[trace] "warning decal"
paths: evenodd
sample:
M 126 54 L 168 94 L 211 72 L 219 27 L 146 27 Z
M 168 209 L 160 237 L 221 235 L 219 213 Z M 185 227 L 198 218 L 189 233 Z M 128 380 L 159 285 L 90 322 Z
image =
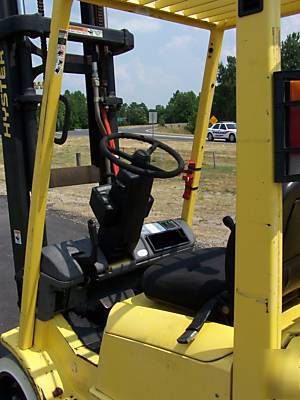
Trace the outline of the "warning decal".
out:
M 14 239 L 16 244 L 18 245 L 22 245 L 22 241 L 21 232 L 20 230 L 16 230 L 15 228 L 14 233 Z
M 102 38 L 103 36 L 103 30 L 93 28 L 89 27 L 79 26 L 70 25 L 68 31 L 70 33 L 77 35 L 92 37 L 98 38 Z
M 60 30 L 62 31 L 59 31 L 57 49 L 56 54 L 55 73 L 58 74 L 62 74 L 63 70 L 65 57 L 66 51 L 66 45 L 68 36 L 68 32 L 64 30 Z

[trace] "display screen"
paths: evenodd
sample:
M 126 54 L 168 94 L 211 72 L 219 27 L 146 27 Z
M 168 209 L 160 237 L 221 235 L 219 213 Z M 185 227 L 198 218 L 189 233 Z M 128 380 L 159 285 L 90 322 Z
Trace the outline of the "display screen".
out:
M 189 240 L 182 229 L 181 228 L 179 229 L 167 230 L 163 232 L 156 233 L 148 236 L 147 239 L 153 251 L 155 252 L 169 249 L 170 248 L 178 246 L 183 245 L 189 242 Z

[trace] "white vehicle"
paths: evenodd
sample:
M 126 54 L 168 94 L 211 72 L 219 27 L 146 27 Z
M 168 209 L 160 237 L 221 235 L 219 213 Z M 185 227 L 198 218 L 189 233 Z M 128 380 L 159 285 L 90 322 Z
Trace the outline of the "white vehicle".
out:
M 210 127 L 208 130 L 207 140 L 209 141 L 213 141 L 216 139 L 222 139 L 228 141 L 232 143 L 236 142 L 237 133 L 236 124 L 235 122 L 218 122 Z

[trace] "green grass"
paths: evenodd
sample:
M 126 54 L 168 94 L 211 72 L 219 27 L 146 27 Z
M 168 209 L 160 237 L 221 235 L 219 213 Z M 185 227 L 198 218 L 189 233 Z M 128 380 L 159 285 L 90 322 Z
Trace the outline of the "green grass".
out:
M 217 174 L 222 173 L 229 174 L 233 174 L 237 171 L 236 170 L 235 166 L 231 165 L 225 165 L 227 164 L 220 165 L 216 165 L 216 167 L 215 167 L 212 165 L 206 165 L 204 164 L 202 168 L 202 170 L 208 172 L 206 173 Z
M 185 126 L 176 126 L 176 124 L 173 124 L 175 125 L 171 127 L 169 126 L 163 126 L 159 125 L 155 127 L 155 132 L 164 133 L 176 134 L 181 135 L 190 135 L 191 133 L 191 132 L 187 130 Z

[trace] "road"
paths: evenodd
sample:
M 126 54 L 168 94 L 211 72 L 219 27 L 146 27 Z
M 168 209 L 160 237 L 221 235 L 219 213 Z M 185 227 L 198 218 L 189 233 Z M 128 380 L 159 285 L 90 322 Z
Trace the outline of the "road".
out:
M 184 135 L 170 134 L 155 132 L 153 136 L 151 126 L 147 125 L 149 126 L 127 127 L 120 127 L 119 130 L 120 132 L 137 134 L 153 137 L 157 140 L 170 141 L 181 141 L 188 142 L 193 140 L 194 136 L 192 135 Z M 72 136 L 87 136 L 89 131 L 85 130 L 76 130 L 70 132 L 71 137 Z
M 18 313 L 16 287 L 14 279 L 14 270 L 11 244 L 10 240 L 9 223 L 6 196 L 0 196 L 0 224 L 1 228 L 0 233 L 0 252 L 1 256 L 0 261 L 0 274 L 1 278 L 0 301 L 0 334 L 18 325 Z M 47 232 L 49 244 L 59 242 L 68 239 L 77 239 L 85 236 L 88 234 L 87 229 L 84 224 L 74 222 L 69 219 L 65 218 L 56 212 L 50 210 L 47 217 Z M 0 349 L 0 356 L 4 354 L 4 349 Z

